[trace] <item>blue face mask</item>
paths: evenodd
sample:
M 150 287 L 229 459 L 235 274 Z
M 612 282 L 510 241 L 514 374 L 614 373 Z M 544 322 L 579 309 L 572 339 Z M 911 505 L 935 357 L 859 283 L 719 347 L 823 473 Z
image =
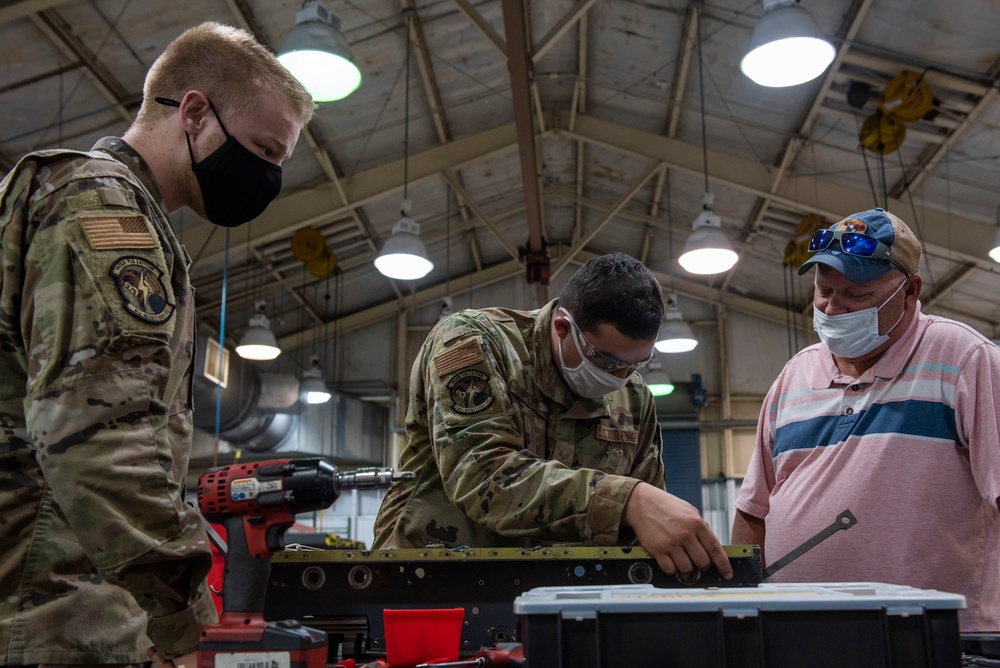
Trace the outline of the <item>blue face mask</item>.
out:
M 879 306 L 833 316 L 829 316 L 814 307 L 814 328 L 823 343 L 836 356 L 848 359 L 855 359 L 865 356 L 889 340 L 888 334 L 899 324 L 905 313 L 881 336 L 878 332 L 878 313 L 899 291 L 907 283 L 905 278 L 901 285 Z

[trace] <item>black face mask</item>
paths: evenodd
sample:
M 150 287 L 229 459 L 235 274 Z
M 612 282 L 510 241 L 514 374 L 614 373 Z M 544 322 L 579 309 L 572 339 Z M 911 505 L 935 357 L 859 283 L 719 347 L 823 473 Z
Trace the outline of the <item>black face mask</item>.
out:
M 190 142 L 190 136 L 186 133 L 192 169 L 197 179 L 203 198 L 207 219 L 217 225 L 227 227 L 239 226 L 259 216 L 280 192 L 282 183 L 282 169 L 245 148 L 236 138 L 229 134 L 210 101 L 210 106 L 226 137 L 226 141 L 201 162 L 196 164 Z M 179 107 L 180 102 L 158 96 L 155 101 L 161 104 Z

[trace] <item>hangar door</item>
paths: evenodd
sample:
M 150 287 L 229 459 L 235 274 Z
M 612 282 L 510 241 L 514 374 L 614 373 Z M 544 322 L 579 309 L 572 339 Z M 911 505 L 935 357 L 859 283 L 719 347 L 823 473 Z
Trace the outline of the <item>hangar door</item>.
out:
M 699 418 L 695 415 L 662 417 L 658 420 L 662 428 L 663 454 L 667 491 L 676 496 L 689 502 L 701 512 L 703 511 L 702 495 L 700 429 L 696 426 Z

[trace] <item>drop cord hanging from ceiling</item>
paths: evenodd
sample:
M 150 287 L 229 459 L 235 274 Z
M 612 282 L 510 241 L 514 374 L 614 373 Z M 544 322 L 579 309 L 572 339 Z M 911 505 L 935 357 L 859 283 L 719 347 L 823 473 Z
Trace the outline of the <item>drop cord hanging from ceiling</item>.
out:
M 225 344 L 225 322 L 226 318 L 230 239 L 230 228 L 227 227 L 224 249 L 224 258 L 220 318 L 218 362 L 216 372 L 216 377 L 218 381 L 222 381 L 222 362 L 224 358 Z M 220 442 L 222 391 L 222 384 L 218 382 L 216 388 L 215 434 L 213 456 L 213 468 L 218 466 L 218 458 Z
M 443 299 L 436 319 L 439 321 L 450 315 L 453 311 L 453 302 L 451 292 L 452 273 L 451 272 L 451 238 L 450 234 L 452 213 L 451 190 L 450 184 L 445 181 L 446 215 L 445 223 L 446 231 L 445 247 L 446 257 L 446 293 Z
M 697 41 L 699 68 L 699 87 L 703 157 L 704 177 L 704 193 L 710 192 L 709 183 L 708 150 L 707 147 L 707 131 L 705 102 L 704 73 L 702 43 L 702 31 L 703 21 L 699 19 L 697 28 L 698 32 L 697 37 Z
M 409 215 L 408 194 L 409 121 L 410 115 L 410 85 L 411 53 L 411 23 L 413 11 L 410 7 L 403 11 L 406 21 L 406 43 L 404 116 L 404 148 L 403 203 L 401 214 L 404 218 Z
M 450 235 L 452 211 L 451 188 L 450 184 L 446 184 L 446 278 L 447 282 L 446 287 L 446 296 L 449 310 L 451 307 L 451 239 Z
M 880 174 L 880 179 L 882 194 L 882 208 L 888 210 L 888 188 L 885 164 L 884 152 L 880 151 L 878 159 L 879 160 Z M 882 135 L 882 128 L 880 125 L 879 129 L 880 139 Z
M 330 293 L 330 273 L 328 272 L 325 278 L 324 305 L 323 318 L 323 332 L 322 359 L 321 366 L 323 372 L 322 379 L 327 383 L 327 374 L 329 367 L 328 340 L 329 315 Z M 320 452 L 325 452 L 327 441 L 326 435 L 327 431 L 327 420 L 321 420 L 320 435 Z M 331 441 L 330 455 L 332 456 L 332 436 Z M 331 428 L 330 435 L 333 433 Z
M 342 272 L 337 272 L 334 285 L 334 301 L 332 317 L 334 321 L 333 334 L 331 345 L 332 376 L 330 380 L 334 388 L 339 388 L 341 383 L 341 377 L 340 360 L 342 356 L 340 347 L 341 325 L 341 315 L 343 308 L 343 301 L 344 279 Z M 335 404 L 330 408 L 329 417 L 331 425 L 330 453 L 331 459 L 335 454 L 335 439 L 338 432 L 343 433 L 343 427 L 336 423 L 338 414 L 343 417 L 344 413 L 341 407 L 341 400 L 338 392 Z
M 722 228 L 721 217 L 717 215 L 713 209 L 714 194 L 707 190 L 709 185 L 707 134 L 707 112 L 705 106 L 705 96 L 702 28 L 700 24 L 697 33 L 698 61 L 698 69 L 700 85 L 699 95 L 700 99 L 705 187 L 701 201 L 702 205 L 701 210 L 692 223 L 692 231 L 685 242 L 684 250 L 679 259 L 681 266 L 690 273 L 701 275 L 712 275 L 730 270 L 740 258 Z
M 858 147 L 861 153 L 872 197 L 873 206 L 878 207 L 878 197 L 870 166 L 868 160 L 866 149 L 863 143 L 859 142 Z M 856 131 L 860 134 L 862 129 L 862 125 L 860 121 L 859 114 L 855 110 Z
M 899 164 L 903 180 L 904 188 L 910 203 L 912 215 L 912 226 L 916 231 L 918 238 L 924 238 L 922 227 L 918 216 L 917 209 L 910 186 L 910 182 L 900 150 L 896 152 L 899 159 Z M 950 236 L 952 228 L 950 218 L 951 203 L 950 194 L 950 159 L 945 157 L 943 161 L 946 172 L 945 184 L 946 190 L 947 213 L 948 247 L 952 248 Z M 925 262 L 927 281 L 928 286 L 934 284 L 932 269 L 929 262 Z
M 884 156 L 885 150 L 885 137 L 883 134 L 883 124 L 879 123 L 877 127 L 878 139 L 878 156 L 879 176 L 882 198 L 882 203 L 880 206 L 876 197 L 876 205 L 884 209 L 888 209 L 887 200 L 887 186 L 885 168 L 885 160 Z
M 783 276 L 785 279 L 786 330 L 788 343 L 788 356 L 789 360 L 796 353 L 796 343 L 793 332 L 796 324 L 794 314 L 795 305 L 794 276 L 798 269 L 793 266 L 793 262 L 785 261 L 782 266 Z M 800 205 L 800 199 L 798 190 L 799 184 L 797 179 L 795 183 L 794 201 L 796 206 Z
M 406 70 L 404 104 L 404 148 L 403 171 L 403 196 L 400 219 L 392 228 L 390 235 L 386 240 L 374 261 L 375 267 L 382 275 L 395 280 L 416 280 L 422 278 L 435 268 L 428 255 L 426 247 L 420 236 L 420 225 L 409 215 L 411 204 L 408 198 L 409 173 L 410 69 L 412 45 L 411 35 L 414 10 L 406 7 L 403 12 L 406 22 L 406 54 L 404 70 Z M 415 286 L 411 286 L 411 293 L 415 293 Z
M 305 370 L 311 367 L 300 357 L 307 354 L 306 347 L 306 314 L 308 302 L 306 298 L 307 276 L 306 264 L 302 262 L 301 270 L 301 296 L 298 301 L 301 305 L 298 336 L 299 342 L 298 349 L 300 358 L 292 357 L 293 362 L 299 365 L 300 369 L 297 374 L 301 378 Z M 297 441 L 296 448 L 301 452 L 305 446 L 306 420 L 300 416 L 298 427 L 295 431 Z M 302 385 L 304 381 L 300 380 L 299 402 L 303 401 Z M 295 290 L 293 285 L 291 292 L 294 299 Z
M 255 295 L 258 287 L 254 282 L 254 267 L 257 257 L 251 244 L 253 238 L 252 231 L 253 221 L 249 221 L 246 226 L 246 267 L 244 279 L 244 299 L 250 302 L 250 316 L 254 314 Z M 237 364 L 239 374 L 237 390 L 237 405 L 244 406 L 245 392 L 250 378 L 247 372 L 248 365 L 241 362 Z M 223 300 L 223 310 L 227 308 Z M 238 360 L 243 359 L 237 355 Z M 225 354 L 225 349 L 220 353 Z
M 338 275 L 335 284 L 334 321 L 333 348 L 333 381 L 335 385 L 339 383 L 341 370 L 340 365 L 340 361 L 342 357 L 340 346 L 340 337 L 342 332 L 341 325 L 341 316 L 344 300 L 343 301 L 344 280 L 342 275 Z

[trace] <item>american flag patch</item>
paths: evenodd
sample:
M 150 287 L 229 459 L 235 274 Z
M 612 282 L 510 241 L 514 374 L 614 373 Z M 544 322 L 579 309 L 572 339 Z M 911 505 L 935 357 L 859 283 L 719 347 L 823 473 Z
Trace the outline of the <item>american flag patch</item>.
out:
M 438 376 L 443 375 L 479 362 L 485 359 L 478 339 L 472 339 L 460 345 L 441 352 L 433 360 Z
M 84 218 L 82 222 L 85 233 L 90 244 L 95 250 L 106 249 L 133 248 L 157 248 L 157 243 L 150 231 L 148 224 L 143 216 L 128 216 L 126 217 L 96 217 Z

